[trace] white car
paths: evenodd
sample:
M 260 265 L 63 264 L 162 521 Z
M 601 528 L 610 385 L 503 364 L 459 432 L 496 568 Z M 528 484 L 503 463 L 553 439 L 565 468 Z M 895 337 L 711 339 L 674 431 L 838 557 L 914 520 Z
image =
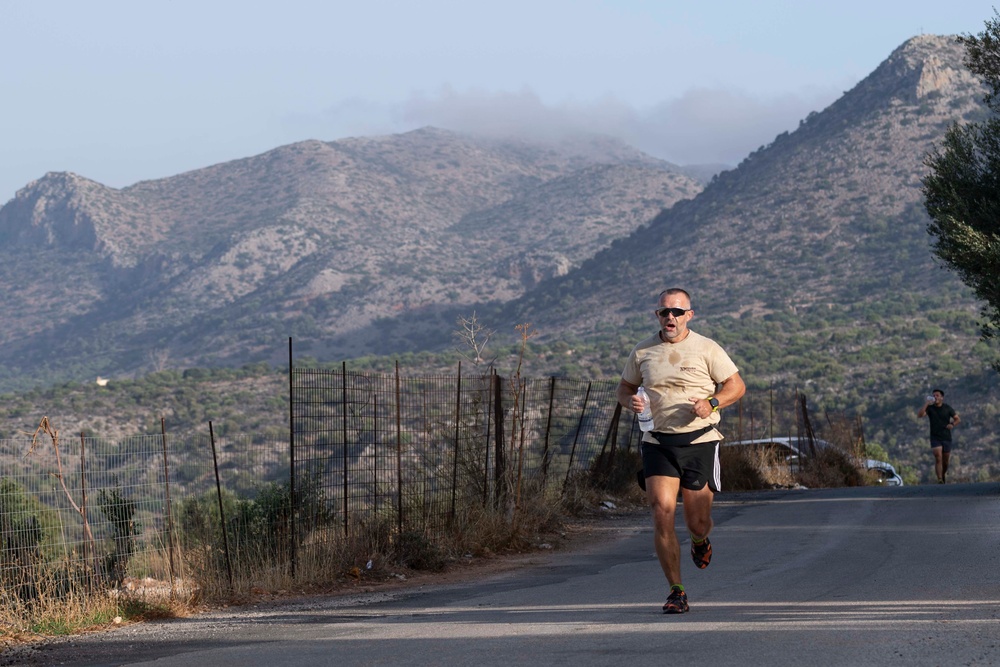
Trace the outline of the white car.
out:
M 887 486 L 903 486 L 903 480 L 892 465 L 888 462 L 871 459 L 865 460 L 865 467 L 874 478 L 881 484 Z
M 727 439 L 722 441 L 724 446 L 743 447 L 761 450 L 769 450 L 777 452 L 786 461 L 792 463 L 796 462 L 803 458 L 807 458 L 811 453 L 808 440 L 804 438 L 777 436 L 779 437 L 738 440 L 732 441 Z M 830 446 L 825 440 L 814 439 L 813 444 L 818 450 Z
M 775 437 L 747 440 L 723 441 L 723 446 L 748 447 L 762 449 L 768 449 L 780 452 L 786 462 L 791 463 L 796 463 L 810 455 L 809 441 L 803 438 L 787 437 Z M 892 465 L 888 462 L 866 458 L 863 462 L 865 470 L 869 471 L 870 476 L 880 484 L 887 486 L 903 486 L 903 480 Z M 828 442 L 816 438 L 812 443 L 817 450 L 831 446 Z

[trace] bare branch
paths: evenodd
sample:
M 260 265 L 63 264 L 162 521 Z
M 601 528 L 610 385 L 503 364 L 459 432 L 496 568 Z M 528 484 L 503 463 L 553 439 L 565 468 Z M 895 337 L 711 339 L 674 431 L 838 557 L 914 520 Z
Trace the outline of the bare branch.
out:
M 482 324 L 478 319 L 474 310 L 470 318 L 459 317 L 455 323 L 460 327 L 452 334 L 461 346 L 460 354 L 477 366 L 484 364 L 491 366 L 496 359 L 495 355 L 487 361 L 485 357 L 487 344 L 495 332 Z M 466 347 L 473 352 L 471 357 L 463 352 Z
M 47 435 L 50 439 L 56 457 L 57 472 L 49 473 L 58 479 L 66 497 L 73 508 L 81 517 L 86 540 L 93 548 L 94 542 L 94 537 L 90 527 L 86 512 L 86 507 L 79 506 L 73 498 L 66 484 L 59 448 L 58 435 L 58 430 L 53 428 L 47 416 L 43 416 L 39 425 L 33 433 L 30 447 L 25 457 L 29 456 L 35 449 L 39 435 Z M 97 562 L 96 549 L 94 549 L 95 566 Z

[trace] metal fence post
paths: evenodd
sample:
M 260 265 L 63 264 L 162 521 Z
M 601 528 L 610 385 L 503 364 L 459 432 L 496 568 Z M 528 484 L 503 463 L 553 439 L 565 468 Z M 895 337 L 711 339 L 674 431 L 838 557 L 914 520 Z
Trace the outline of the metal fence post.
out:
M 494 373 L 494 411 L 495 433 L 495 447 L 494 464 L 495 506 L 499 508 L 505 499 L 506 493 L 503 484 L 503 478 L 505 474 L 504 435 L 504 426 L 502 388 L 502 377 Z
M 167 526 L 171 591 L 171 598 L 173 598 L 175 591 L 175 581 L 174 546 L 172 517 L 170 493 L 169 470 L 167 452 L 167 441 L 165 427 L 165 418 L 161 416 L 161 429 L 163 460 L 165 487 L 167 518 Z
M 348 489 L 348 421 L 347 417 L 348 409 L 346 372 L 346 361 L 342 361 L 341 381 L 342 431 L 343 495 L 343 528 L 345 537 L 349 536 Z M 374 416 L 375 422 L 375 429 L 377 432 L 377 411 Z
M 515 510 L 519 512 L 521 507 L 521 494 L 525 453 L 524 449 L 525 441 L 525 417 L 527 397 L 526 395 L 527 379 L 518 379 L 519 387 L 518 394 L 520 398 L 519 433 L 513 434 L 517 441 L 517 454 L 518 458 L 515 497 Z
M 82 431 L 80 437 L 81 444 L 80 461 L 81 489 L 81 501 L 80 512 L 82 516 L 84 528 L 83 555 L 84 562 L 86 565 L 87 588 L 93 591 L 94 578 L 97 573 L 96 570 L 96 545 L 92 545 L 92 540 L 87 540 L 86 537 L 88 521 L 87 512 L 86 476 L 85 459 L 85 437 Z M 92 548 L 95 561 L 91 562 L 91 552 Z
M 291 578 L 295 580 L 297 560 L 295 506 L 295 402 L 294 392 L 293 339 L 289 337 L 288 347 L 289 361 L 289 459 L 290 463 L 289 472 L 289 533 L 290 567 Z
M 617 425 L 622 409 L 621 404 L 616 402 L 616 407 L 611 419 L 597 459 L 597 468 L 600 474 L 607 478 L 610 474 L 613 460 L 616 449 L 617 431 Z M 611 442 L 611 451 L 607 452 L 609 439 Z
M 744 439 L 743 422 L 743 397 L 741 397 L 738 402 L 738 439 Z
M 456 512 L 457 484 L 459 453 L 460 430 L 461 418 L 461 394 L 462 374 L 461 359 L 458 363 L 458 370 L 456 386 L 455 427 L 454 444 L 454 454 L 451 485 L 451 505 L 449 517 L 449 523 L 453 522 Z
M 402 457 L 401 453 L 402 445 L 401 402 L 399 363 L 397 359 L 395 366 L 396 430 L 396 453 L 397 475 L 397 524 L 398 534 L 402 535 L 404 522 L 403 511 L 403 495 L 402 490 L 403 484 Z
M 547 477 L 550 454 L 549 447 L 549 442 L 552 420 L 556 382 L 556 377 L 551 375 L 550 382 L 550 388 L 548 406 L 548 412 L 543 446 L 541 475 L 543 489 L 547 484 Z
M 583 405 L 581 411 L 571 450 L 566 476 L 563 486 L 564 494 L 568 484 L 578 441 L 589 399 L 592 383 L 588 381 L 587 389 Z
M 227 525 L 221 491 L 221 485 L 218 465 L 218 461 L 212 421 L 209 422 L 210 439 L 213 457 L 214 472 L 216 484 L 218 502 L 225 555 L 230 592 L 233 588 L 233 579 L 232 566 L 229 546 Z
M 488 389 L 487 400 L 484 408 L 484 412 L 486 419 L 486 431 L 483 450 L 484 450 L 484 455 L 483 476 L 482 480 L 483 486 L 483 507 L 486 508 L 489 497 L 489 476 L 490 442 L 491 428 L 493 420 L 492 417 L 493 400 L 495 368 L 490 368 L 490 378 L 488 382 Z

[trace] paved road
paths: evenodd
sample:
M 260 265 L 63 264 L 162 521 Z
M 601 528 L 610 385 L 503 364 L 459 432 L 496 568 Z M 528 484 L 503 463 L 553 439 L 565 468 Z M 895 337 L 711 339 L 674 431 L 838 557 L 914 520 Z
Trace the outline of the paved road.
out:
M 23 664 L 195 666 L 320 665 L 624 665 L 649 663 L 699 665 L 1000 665 L 1000 484 L 974 484 L 893 488 L 781 491 L 720 496 L 716 506 L 713 563 L 700 572 L 687 559 L 683 566 L 692 612 L 670 617 L 659 612 L 667 591 L 652 550 L 650 530 L 644 517 L 610 522 L 607 539 L 582 551 L 547 555 L 538 566 L 500 575 L 479 582 L 349 598 L 314 600 L 274 609 L 210 614 L 49 644 L 19 656 Z

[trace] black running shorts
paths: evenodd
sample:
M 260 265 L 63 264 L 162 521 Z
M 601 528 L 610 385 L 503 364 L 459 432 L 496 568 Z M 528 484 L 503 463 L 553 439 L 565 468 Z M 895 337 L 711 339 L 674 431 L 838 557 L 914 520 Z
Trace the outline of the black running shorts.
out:
M 707 483 L 712 491 L 718 494 L 721 490 L 721 476 L 719 458 L 719 440 L 705 443 L 678 445 L 651 444 L 645 441 L 642 445 L 643 471 L 646 478 L 657 475 L 680 478 L 680 487 L 691 490 L 701 490 Z
M 943 452 L 950 453 L 952 449 L 952 441 L 950 440 L 931 439 L 930 444 L 932 449 L 939 447 L 941 447 Z

